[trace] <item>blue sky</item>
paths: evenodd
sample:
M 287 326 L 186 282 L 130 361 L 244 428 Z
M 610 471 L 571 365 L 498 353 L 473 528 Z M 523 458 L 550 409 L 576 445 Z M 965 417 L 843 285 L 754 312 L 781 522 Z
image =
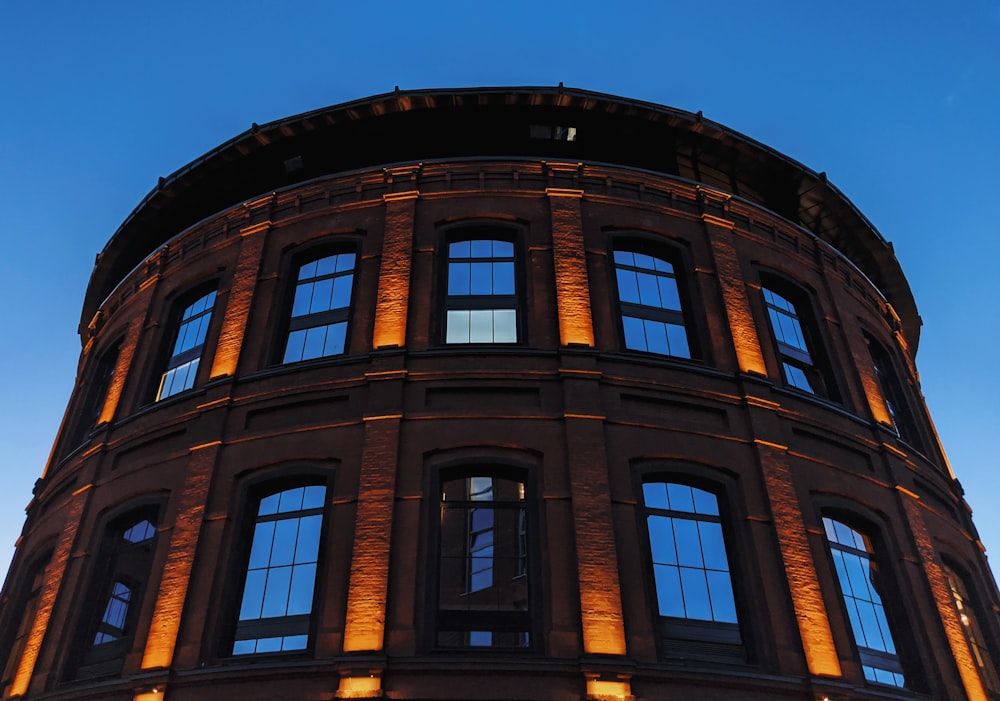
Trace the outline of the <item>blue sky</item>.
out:
M 827 174 L 894 245 L 925 322 L 917 360 L 925 395 L 951 461 L 965 489 L 988 553 L 1000 552 L 1000 477 L 992 437 L 1000 429 L 999 314 L 991 304 L 1000 297 L 1000 227 L 995 213 L 1000 177 L 1000 0 L 841 2 L 635 2 L 618 5 L 594 2 L 303 2 L 292 4 L 216 1 L 160 3 L 8 0 L 0 4 L 0 210 L 3 214 L 0 298 L 5 300 L 5 341 L 0 347 L 0 572 L 5 572 L 35 480 L 42 472 L 72 387 L 80 345 L 75 329 L 94 256 L 138 202 L 166 175 L 250 126 L 327 105 L 401 88 L 564 84 L 698 111 Z

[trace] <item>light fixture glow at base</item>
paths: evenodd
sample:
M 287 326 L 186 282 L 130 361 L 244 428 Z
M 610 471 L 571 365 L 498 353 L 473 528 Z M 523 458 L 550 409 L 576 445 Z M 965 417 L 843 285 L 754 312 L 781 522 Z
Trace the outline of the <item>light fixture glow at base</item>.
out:
M 587 699 L 591 701 L 631 701 L 635 698 L 631 695 L 630 681 L 615 681 L 595 679 L 587 679 L 586 688 Z
M 342 699 L 382 698 L 381 679 L 379 676 L 371 675 L 360 675 L 358 676 L 343 676 L 340 681 L 340 685 L 336 694 L 336 698 Z

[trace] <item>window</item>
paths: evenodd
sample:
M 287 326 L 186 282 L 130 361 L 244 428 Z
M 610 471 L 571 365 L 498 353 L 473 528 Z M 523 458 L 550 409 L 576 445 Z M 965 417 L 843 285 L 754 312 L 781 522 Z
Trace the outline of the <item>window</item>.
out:
M 830 552 L 834 562 L 843 602 L 846 608 L 865 677 L 868 681 L 901 688 L 905 686 L 904 676 L 882 601 L 877 568 L 868 536 L 832 518 L 824 517 L 823 521 Z
M 256 502 L 250 549 L 240 601 L 231 654 L 243 655 L 303 650 L 308 646 L 325 502 L 326 488 L 320 484 L 294 487 L 268 493 Z
M 282 362 L 287 363 L 339 355 L 345 352 L 349 312 L 352 296 L 356 255 L 353 251 L 325 255 L 308 261 L 298 267 L 297 279 L 288 326 L 288 331 Z
M 626 250 L 614 250 L 614 259 L 623 330 L 626 348 L 682 358 L 690 358 L 691 356 L 674 265 L 666 260 L 643 253 Z
M 679 483 L 655 481 L 642 484 L 658 611 L 663 623 L 663 633 L 669 637 L 695 639 L 707 642 L 737 644 L 741 642 L 729 564 L 724 540 L 717 495 L 705 490 Z
M 112 522 L 108 528 L 98 561 L 100 572 L 94 587 L 94 595 L 87 600 L 93 602 L 92 615 L 85 622 L 78 645 L 78 661 L 75 672 L 76 678 L 89 678 L 117 674 L 132 644 L 138 612 L 150 573 L 156 538 L 157 508 L 146 507 L 129 513 Z
M 156 396 L 157 401 L 164 399 L 192 388 L 195 382 L 209 326 L 217 293 L 213 290 L 200 296 L 193 302 L 185 307 L 181 313 L 171 353 L 162 376 Z
M 84 401 L 75 420 L 72 431 L 67 442 L 66 447 L 71 450 L 82 444 L 91 430 L 95 428 L 99 420 L 110 387 L 113 379 L 121 345 L 120 340 L 101 355 L 96 364 L 93 373 L 90 377 Z
M 963 579 L 952 569 L 945 564 L 943 569 L 950 588 L 973 660 L 976 665 L 984 686 L 989 690 L 995 693 L 1000 692 L 1000 681 L 991 657 L 984 633 L 980 625 L 980 617 L 969 595 Z
M 7 698 L 10 686 L 13 682 L 33 625 L 40 601 L 40 596 L 44 583 L 45 568 L 51 556 L 51 552 L 43 557 L 39 558 L 29 570 L 26 590 L 16 600 L 12 599 L 8 605 L 9 611 L 20 618 L 15 618 L 11 622 L 17 621 L 17 628 L 13 630 L 13 639 L 6 638 L 1 644 L 8 644 L 5 666 L 0 677 L 0 697 Z
M 518 313 L 515 274 L 515 245 L 512 241 L 487 238 L 473 238 L 454 241 L 448 244 L 448 258 L 445 330 L 445 341 L 449 344 L 484 343 L 497 344 L 518 342 Z
M 528 528 L 525 507 L 525 486 L 522 481 L 484 474 L 448 479 L 441 484 L 439 586 L 437 633 L 437 645 L 443 647 L 489 648 L 525 648 L 530 646 Z
M 913 418 L 891 359 L 885 348 L 872 338 L 866 334 L 865 337 L 871 357 L 874 371 L 878 379 L 883 398 L 894 429 L 899 438 L 919 448 L 918 436 Z
M 808 393 L 833 398 L 834 386 L 828 377 L 829 373 L 818 340 L 818 331 L 811 316 L 808 301 L 801 292 L 780 283 L 776 280 L 766 280 L 762 288 L 764 300 L 773 336 L 776 344 L 785 384 Z

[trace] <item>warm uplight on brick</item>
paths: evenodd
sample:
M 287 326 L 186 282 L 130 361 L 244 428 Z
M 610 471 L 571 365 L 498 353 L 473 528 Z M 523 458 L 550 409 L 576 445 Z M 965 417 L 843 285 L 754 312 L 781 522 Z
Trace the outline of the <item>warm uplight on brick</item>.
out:
M 339 688 L 336 693 L 336 698 L 343 699 L 353 699 L 378 698 L 382 697 L 381 680 L 380 676 L 373 675 L 341 676 Z
M 228 295 L 219 338 L 216 349 L 210 377 L 214 378 L 235 375 L 257 281 L 257 272 L 260 266 L 260 260 L 270 222 L 265 222 L 242 230 L 241 244 L 237 266 Z
M 586 683 L 586 696 L 589 701 L 628 701 L 634 698 L 631 693 L 630 682 L 626 681 L 612 681 L 596 679 L 588 679 Z
M 560 345 L 580 345 L 590 347 L 594 346 L 594 337 L 585 249 L 583 238 L 580 205 L 582 191 L 568 190 L 556 190 L 549 188 L 547 192 L 551 209 L 554 267 L 560 338 Z
M 379 277 L 372 346 L 376 349 L 380 348 L 403 347 L 406 341 L 406 328 L 410 283 L 414 210 L 418 195 L 416 191 L 386 195 L 385 212 L 385 231 Z

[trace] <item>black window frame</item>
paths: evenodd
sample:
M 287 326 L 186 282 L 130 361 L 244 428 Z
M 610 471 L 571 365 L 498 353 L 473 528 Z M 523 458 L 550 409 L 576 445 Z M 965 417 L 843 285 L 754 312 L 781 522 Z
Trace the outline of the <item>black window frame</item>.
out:
M 68 454 L 86 443 L 91 433 L 97 426 L 114 377 L 124 341 L 124 337 L 119 337 L 102 351 L 86 374 L 85 391 L 72 425 L 63 442 L 60 454 Z
M 144 615 L 143 604 L 154 574 L 153 568 L 160 539 L 158 534 L 163 508 L 161 502 L 146 502 L 121 510 L 104 522 L 85 601 L 94 604 L 82 612 L 69 661 L 67 681 L 119 676 L 126 658 L 135 643 L 135 635 L 139 620 Z M 109 622 L 108 617 L 112 604 L 113 595 L 117 584 L 123 584 L 129 589 L 130 595 L 119 626 Z M 130 541 L 126 534 L 139 526 L 146 537 L 138 541 Z M 106 641 L 97 642 L 98 635 L 113 636 L 117 633 L 119 637 Z M 148 524 L 152 531 L 139 524 Z
M 880 391 L 892 424 L 891 428 L 900 440 L 922 451 L 924 446 L 909 396 L 904 387 L 893 356 L 885 345 L 880 342 L 871 334 L 864 330 L 863 334 L 872 363 L 872 367 L 879 384 Z
M 303 470 L 257 480 L 246 485 L 240 501 L 241 507 L 235 532 L 235 542 L 238 553 L 227 588 L 228 592 L 224 632 L 220 640 L 219 657 L 230 661 L 253 660 L 276 656 L 301 656 L 311 654 L 315 644 L 317 623 L 324 590 L 324 569 L 327 558 L 326 552 L 332 520 L 333 475 L 328 471 L 320 468 Z M 263 616 L 243 619 L 241 611 L 251 565 L 252 549 L 258 523 L 278 521 L 321 515 L 316 552 L 315 568 L 312 584 L 312 598 L 309 612 L 278 616 Z M 320 487 L 324 489 L 322 506 L 260 516 L 259 511 L 262 501 L 289 491 L 308 487 Z M 241 640 L 256 640 L 290 637 L 306 635 L 305 646 L 290 649 L 237 652 L 236 645 Z M 249 636 L 255 632 L 268 634 L 266 638 Z M 271 570 L 269 559 L 268 566 L 262 569 Z
M 489 346 L 496 347 L 515 347 L 526 343 L 527 332 L 525 320 L 526 301 L 523 250 L 524 233 L 521 227 L 491 222 L 464 223 L 444 229 L 442 239 L 440 286 L 440 301 L 439 334 L 440 342 L 444 347 L 459 348 Z M 450 294 L 451 266 L 453 260 L 457 263 L 513 263 L 513 294 Z M 471 341 L 471 317 L 470 322 L 470 341 L 449 341 L 449 311 L 481 311 L 513 311 L 514 327 L 514 341 Z M 511 244 L 513 248 L 512 256 L 471 256 L 452 259 L 452 246 L 466 241 L 494 241 Z
M 469 461 L 436 470 L 431 488 L 436 497 L 433 501 L 433 514 L 429 521 L 431 525 L 431 560 L 429 564 L 433 585 L 428 589 L 429 617 L 428 645 L 431 650 L 490 654 L 505 653 L 521 654 L 536 651 L 542 646 L 540 631 L 540 582 L 539 531 L 534 494 L 533 472 L 528 468 L 487 460 Z M 519 564 L 525 568 L 511 579 L 523 578 L 525 608 L 521 610 L 483 609 L 479 610 L 446 608 L 442 605 L 443 522 L 448 508 L 464 509 L 467 516 L 482 503 L 493 504 L 490 508 L 507 511 L 520 509 L 516 534 Z M 478 477 L 497 479 L 520 485 L 524 495 L 521 501 L 485 502 L 468 499 L 453 501 L 454 507 L 446 506 L 443 497 L 446 484 Z M 475 633 L 490 633 L 490 644 L 476 644 L 471 637 Z M 494 644 L 496 634 L 502 635 L 500 644 Z M 454 642 L 455 635 L 463 635 L 462 641 Z
M 642 548 L 650 611 L 654 614 L 656 634 L 659 641 L 661 655 L 667 658 L 682 657 L 741 664 L 749 661 L 749 646 L 746 631 L 749 613 L 745 600 L 746 593 L 740 584 L 744 579 L 744 570 L 737 547 L 733 521 L 734 515 L 730 497 L 731 485 L 691 471 L 662 470 L 657 468 L 640 473 L 636 480 L 637 498 L 637 513 L 639 533 L 644 534 Z M 697 618 L 661 615 L 655 570 L 656 558 L 654 554 L 649 524 L 650 517 L 668 517 L 719 524 L 728 568 L 735 622 L 709 620 Z M 673 484 L 702 491 L 714 497 L 718 512 L 715 516 L 660 508 L 647 504 L 645 488 L 647 484 Z
M 621 234 L 612 238 L 608 255 L 610 280 L 609 287 L 614 290 L 613 298 L 616 304 L 615 315 L 620 346 L 624 351 L 677 360 L 700 360 L 702 354 L 696 327 L 692 317 L 692 301 L 686 272 L 688 268 L 683 251 L 676 245 L 635 235 Z M 680 309 L 674 310 L 659 306 L 644 305 L 640 302 L 628 302 L 623 300 L 618 273 L 619 269 L 631 272 L 640 272 L 673 279 L 676 289 Z M 651 321 L 682 327 L 685 336 L 687 355 L 661 352 L 647 349 L 629 347 L 624 318 L 627 317 Z M 671 269 L 669 273 L 632 264 L 620 263 L 615 256 L 617 252 L 640 254 L 668 264 Z
M 783 386 L 793 390 L 835 402 L 841 401 L 838 385 L 834 376 L 827 343 L 819 324 L 819 319 L 814 304 L 814 295 L 803 286 L 773 272 L 761 271 L 760 276 L 761 293 L 760 300 Z M 772 309 L 777 313 L 793 318 L 800 331 L 805 349 L 781 340 L 775 327 Z M 792 307 L 792 313 L 781 309 L 768 299 L 768 292 L 777 296 Z M 810 388 L 799 387 L 790 375 L 790 368 L 802 373 Z
M 942 570 L 956 607 L 956 611 L 973 663 L 976 667 L 983 685 L 991 697 L 1000 695 L 1000 671 L 997 667 L 997 655 L 992 652 L 1000 649 L 993 644 L 996 639 L 991 621 L 995 621 L 995 616 L 986 617 L 982 614 L 987 610 L 982 605 L 977 588 L 972 585 L 975 580 L 969 576 L 969 570 L 949 558 L 942 558 Z M 956 591 L 956 582 L 963 591 Z
M 354 330 L 355 308 L 357 302 L 359 265 L 361 261 L 360 243 L 353 238 L 321 242 L 298 248 L 288 258 L 285 268 L 286 287 L 281 319 L 281 330 L 272 361 L 273 365 L 290 367 L 303 363 L 327 361 L 349 355 L 352 334 Z M 334 308 L 295 316 L 296 295 L 301 285 L 318 281 L 342 279 L 348 275 L 352 277 L 350 295 L 347 306 Z M 301 331 L 334 325 L 345 324 L 343 348 L 340 352 L 290 360 L 286 359 L 292 334 Z M 314 276 L 300 281 L 301 270 L 305 267 L 320 260 L 343 255 L 355 256 L 351 268 Z
M 173 305 L 168 324 L 169 335 L 165 336 L 158 373 L 152 399 L 154 403 L 161 403 L 197 389 L 201 379 L 207 373 L 205 360 L 208 356 L 208 349 L 216 339 L 216 335 L 219 324 L 217 309 L 219 298 L 218 280 L 211 280 L 202 283 L 179 296 Z M 179 352 L 175 352 L 181 333 L 196 319 L 206 319 L 203 341 Z M 164 395 L 163 389 L 169 374 L 180 368 L 194 362 L 198 362 L 192 372 L 190 368 L 185 376 L 191 378 L 190 385 Z M 188 310 L 210 295 L 211 300 L 204 309 L 194 313 L 189 317 L 184 317 Z
M 851 511 L 826 508 L 820 512 L 820 527 L 823 532 L 824 550 L 832 580 L 832 585 L 848 638 L 866 683 L 884 689 L 922 690 L 924 683 L 918 669 L 908 661 L 916 658 L 910 648 L 912 636 L 905 623 L 905 614 L 899 610 L 899 602 L 906 598 L 899 587 L 899 581 L 888 566 L 892 560 L 882 539 L 883 531 L 872 522 Z M 890 652 L 867 646 L 863 632 L 856 629 L 848 597 L 852 595 L 845 591 L 834 553 L 835 549 L 858 558 L 863 552 L 867 559 L 870 574 L 867 579 L 878 600 L 894 651 Z M 855 546 L 841 545 L 831 542 L 828 532 L 827 520 L 838 523 L 862 537 L 865 546 L 863 550 Z M 880 665 L 879 670 L 901 675 L 901 685 L 870 679 L 864 669 L 871 666 L 875 675 L 875 665 Z
M 48 550 L 32 559 L 24 569 L 26 576 L 20 583 L 16 595 L 8 600 L 3 622 L 10 626 L 0 638 L 0 660 L 3 664 L 0 668 L 0 698 L 6 698 L 16 676 L 18 668 L 36 618 L 41 597 L 44 590 L 46 570 L 52 558 L 53 550 Z

